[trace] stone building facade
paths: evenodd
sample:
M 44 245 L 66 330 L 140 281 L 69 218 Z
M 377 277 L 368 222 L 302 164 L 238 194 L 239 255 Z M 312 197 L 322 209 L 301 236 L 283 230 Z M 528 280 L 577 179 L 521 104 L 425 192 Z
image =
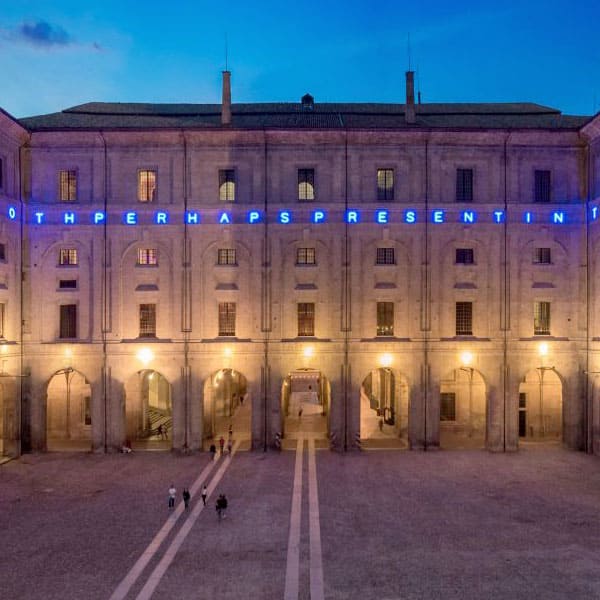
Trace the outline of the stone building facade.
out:
M 595 299 L 600 266 L 600 117 L 566 117 L 557 110 L 532 104 L 414 104 L 409 73 L 406 104 L 318 104 L 308 94 L 297 104 L 231 104 L 226 73 L 223 105 L 85 104 L 54 114 L 17 120 L 0 112 L 0 324 L 1 452 L 6 455 L 68 447 L 112 452 L 127 446 L 196 451 L 220 436 L 230 425 L 256 449 L 272 447 L 304 427 L 336 449 L 348 450 L 364 444 L 414 448 L 485 447 L 492 451 L 514 451 L 523 443 L 553 441 L 587 452 L 600 452 L 600 302 Z

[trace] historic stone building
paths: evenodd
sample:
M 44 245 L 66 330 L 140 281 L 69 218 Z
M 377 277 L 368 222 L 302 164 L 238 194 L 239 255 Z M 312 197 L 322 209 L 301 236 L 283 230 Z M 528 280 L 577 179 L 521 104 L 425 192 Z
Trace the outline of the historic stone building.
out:
M 4 455 L 63 447 L 110 451 L 129 446 L 195 451 L 234 426 L 234 436 L 247 438 L 253 448 L 268 448 L 305 430 L 342 451 L 362 444 L 416 448 L 485 447 L 493 451 L 516 450 L 521 442 L 560 441 L 573 450 L 600 451 L 600 302 L 595 299 L 600 257 L 600 118 L 567 116 L 554 109 L 532 104 L 415 104 L 410 72 L 405 104 L 320 104 L 307 94 L 298 103 L 230 104 L 229 73 L 224 74 L 222 105 L 85 104 L 54 114 L 18 119 L 0 112 L 0 449 Z

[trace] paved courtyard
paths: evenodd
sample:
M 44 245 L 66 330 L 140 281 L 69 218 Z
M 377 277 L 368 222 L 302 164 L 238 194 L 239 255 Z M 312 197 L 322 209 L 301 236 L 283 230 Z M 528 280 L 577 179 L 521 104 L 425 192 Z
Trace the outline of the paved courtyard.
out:
M 181 457 L 156 451 L 104 456 L 69 453 L 28 455 L 0 466 L 0 530 L 2 534 L 2 559 L 0 563 L 0 596 L 3 600 L 50 599 L 184 598 L 217 599 L 377 599 L 600 598 L 600 459 L 550 446 L 528 446 L 518 454 L 502 455 L 476 451 L 416 452 L 384 450 L 342 455 L 317 449 L 306 439 L 301 455 L 295 451 L 260 453 L 239 452 L 211 463 L 209 454 Z M 214 507 L 215 493 L 225 492 L 231 504 L 226 520 L 217 522 Z M 166 491 L 172 481 L 178 489 L 178 507 L 169 514 Z M 186 513 L 179 505 L 182 486 L 192 486 L 192 505 Z M 198 488 L 206 479 L 212 496 L 202 510 Z

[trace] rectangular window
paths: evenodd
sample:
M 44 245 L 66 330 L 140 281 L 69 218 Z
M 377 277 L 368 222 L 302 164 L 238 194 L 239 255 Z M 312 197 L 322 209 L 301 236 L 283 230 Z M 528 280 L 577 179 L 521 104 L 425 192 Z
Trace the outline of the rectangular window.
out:
M 91 397 L 86 395 L 83 399 L 83 419 L 84 425 L 91 425 Z
M 315 174 L 314 169 L 298 169 L 298 200 L 305 201 L 311 201 L 315 199 L 315 191 L 314 187 L 315 183 Z
M 235 336 L 236 316 L 236 303 L 232 302 L 223 302 L 218 305 L 219 313 L 219 327 L 218 336 Z
M 59 170 L 59 200 L 62 202 L 74 202 L 77 198 L 77 172 L 74 170 Z
M 152 266 L 158 266 L 158 254 L 156 248 L 138 248 L 137 255 L 137 265 Z
M 389 168 L 377 170 L 377 201 L 394 201 L 394 170 Z
M 139 304 L 139 337 L 156 337 L 156 304 Z
M 315 248 L 297 248 L 296 259 L 296 265 L 316 265 Z
M 474 264 L 474 250 L 471 248 L 456 248 L 456 264 Z
M 217 264 L 220 265 L 237 265 L 237 256 L 236 249 L 232 248 L 228 248 L 224 249 L 218 249 Z
M 440 393 L 440 421 L 456 421 L 456 397 L 455 393 Z
M 298 303 L 297 307 L 298 325 L 298 336 L 314 336 L 315 312 L 315 303 Z
M 377 336 L 394 336 L 394 302 L 377 302 Z
M 6 244 L 4 243 L 0 243 L 0 261 L 5 261 L 6 259 Z
M 550 302 L 534 302 L 534 335 L 550 335 Z
M 535 183 L 534 198 L 535 202 L 546 203 L 551 202 L 551 172 L 548 170 L 535 170 Z
M 381 248 L 376 248 L 376 265 L 395 265 L 395 248 L 388 248 L 385 247 Z
M 468 203 L 473 201 L 473 169 L 465 169 L 459 168 L 456 172 L 456 202 L 464 202 Z
M 551 264 L 551 248 L 534 248 L 533 257 L 533 263 L 538 264 Z
M 156 198 L 156 188 L 157 172 L 154 170 L 138 170 L 138 202 L 154 202 Z
M 472 335 L 472 302 L 456 302 L 456 335 Z
M 232 169 L 226 169 L 224 170 L 219 170 L 219 200 L 223 202 L 235 202 L 235 171 Z
M 5 314 L 6 312 L 4 303 L 0 303 L 0 338 L 5 338 Z
M 60 327 L 59 336 L 61 339 L 66 338 L 77 338 L 77 304 L 60 305 Z
M 76 289 L 77 287 L 77 280 L 75 279 L 71 279 L 65 280 L 61 279 L 60 281 L 59 279 L 59 289 Z
M 78 264 L 78 253 L 76 248 L 61 248 L 59 251 L 59 265 L 64 266 L 73 266 Z

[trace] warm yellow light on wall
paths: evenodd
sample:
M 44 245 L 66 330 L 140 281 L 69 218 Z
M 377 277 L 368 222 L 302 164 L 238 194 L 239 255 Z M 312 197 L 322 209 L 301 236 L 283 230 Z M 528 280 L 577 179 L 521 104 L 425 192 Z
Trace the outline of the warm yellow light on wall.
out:
M 473 355 L 470 351 L 466 351 L 462 353 L 461 353 L 460 357 L 461 363 L 464 366 L 470 366 L 473 360 Z
M 6 354 L 8 351 L 8 346 L 7 344 L 3 344 L 0 346 L 2 354 Z
M 233 352 L 231 348 L 227 347 L 224 350 L 224 356 L 228 358 L 232 356 Z
M 547 342 L 543 342 L 539 344 L 538 348 L 538 352 L 541 357 L 544 357 L 548 355 L 549 348 Z
M 382 367 L 387 368 L 392 364 L 393 360 L 392 354 L 386 353 L 379 357 L 379 362 Z
M 311 358 L 314 354 L 314 347 L 312 346 L 305 346 L 303 350 L 303 356 L 306 358 Z
M 154 355 L 152 351 L 148 348 L 141 348 L 137 353 L 137 358 L 145 365 L 146 365 L 154 359 Z

